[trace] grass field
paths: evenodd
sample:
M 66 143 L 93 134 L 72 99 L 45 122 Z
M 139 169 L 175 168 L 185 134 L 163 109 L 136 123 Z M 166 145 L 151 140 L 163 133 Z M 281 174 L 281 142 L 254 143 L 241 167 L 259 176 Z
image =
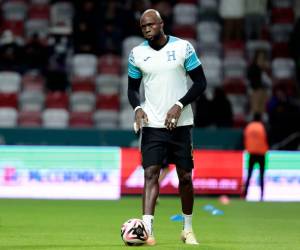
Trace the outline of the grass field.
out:
M 300 250 L 300 203 L 273 203 L 267 202 L 263 203 L 247 202 L 233 199 L 229 205 L 221 205 L 217 199 L 204 199 L 198 196 L 195 201 L 194 220 L 194 230 L 201 243 L 199 246 L 186 246 L 178 239 L 181 228 L 181 222 L 174 222 L 169 219 L 172 215 L 180 213 L 180 204 L 177 198 L 161 198 L 160 203 L 157 207 L 155 222 L 155 230 L 157 245 L 153 247 L 126 247 L 120 239 L 120 225 L 126 220 L 133 217 L 140 217 L 140 198 L 134 197 L 130 197 L 115 201 L 61 201 L 39 200 L 18 200 L 0 199 L 0 250 L 12 250 L 33 249 L 38 250 L 55 249 L 59 250 L 108 249 L 177 249 L 228 250 Z M 205 204 L 211 204 L 224 211 L 224 215 L 214 216 L 202 209 Z

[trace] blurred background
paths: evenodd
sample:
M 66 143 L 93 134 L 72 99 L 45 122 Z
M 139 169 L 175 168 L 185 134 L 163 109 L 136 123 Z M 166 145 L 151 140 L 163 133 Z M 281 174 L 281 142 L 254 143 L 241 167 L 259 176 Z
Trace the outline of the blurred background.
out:
M 133 113 L 127 99 L 127 58 L 131 49 L 143 41 L 139 27 L 139 19 L 143 11 L 148 8 L 155 8 L 160 12 L 165 24 L 165 33 L 191 41 L 203 65 L 208 83 L 207 91 L 193 105 L 195 117 L 194 144 L 196 149 L 223 150 L 243 150 L 243 129 L 256 112 L 262 114 L 268 133 L 271 149 L 288 150 L 300 150 L 300 101 L 299 97 L 300 71 L 300 0 L 147 0 L 113 0 L 105 1 L 79 0 L 75 1 L 59 0 L 1 0 L 0 8 L 0 143 L 5 145 L 53 145 L 133 147 L 137 145 L 137 138 L 132 131 Z M 8 170 L 7 177 L 14 175 Z

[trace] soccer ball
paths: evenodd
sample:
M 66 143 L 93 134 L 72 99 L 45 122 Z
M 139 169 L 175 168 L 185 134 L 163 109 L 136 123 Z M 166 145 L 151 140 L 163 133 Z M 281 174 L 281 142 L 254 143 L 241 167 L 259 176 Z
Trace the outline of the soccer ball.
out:
M 141 245 L 145 243 L 145 242 L 148 238 L 148 232 L 147 232 L 145 223 L 140 219 L 134 218 L 128 220 L 122 225 L 121 230 L 121 237 L 125 244 L 126 245 L 132 246 Z

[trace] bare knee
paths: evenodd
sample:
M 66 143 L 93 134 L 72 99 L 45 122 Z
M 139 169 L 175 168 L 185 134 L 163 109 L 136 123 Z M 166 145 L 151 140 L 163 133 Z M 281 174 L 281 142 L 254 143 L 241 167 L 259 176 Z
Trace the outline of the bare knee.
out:
M 192 183 L 192 179 L 191 172 L 183 172 L 179 174 L 178 173 L 179 183 L 181 185 L 190 185 Z
M 147 168 L 146 168 L 144 172 L 144 176 L 145 182 L 150 183 L 154 183 L 158 181 L 160 171 L 160 167 L 156 166 L 151 166 Z

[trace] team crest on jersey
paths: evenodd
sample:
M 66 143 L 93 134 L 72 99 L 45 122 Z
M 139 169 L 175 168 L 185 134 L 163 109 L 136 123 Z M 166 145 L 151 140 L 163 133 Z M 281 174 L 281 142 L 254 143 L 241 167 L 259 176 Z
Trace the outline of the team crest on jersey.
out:
M 173 51 L 168 51 L 166 52 L 167 54 L 168 61 L 175 61 L 176 59 L 175 50 L 171 50 Z
M 187 44 L 186 51 L 186 58 L 189 58 L 190 56 L 194 51 L 194 49 L 189 45 L 191 44 Z

